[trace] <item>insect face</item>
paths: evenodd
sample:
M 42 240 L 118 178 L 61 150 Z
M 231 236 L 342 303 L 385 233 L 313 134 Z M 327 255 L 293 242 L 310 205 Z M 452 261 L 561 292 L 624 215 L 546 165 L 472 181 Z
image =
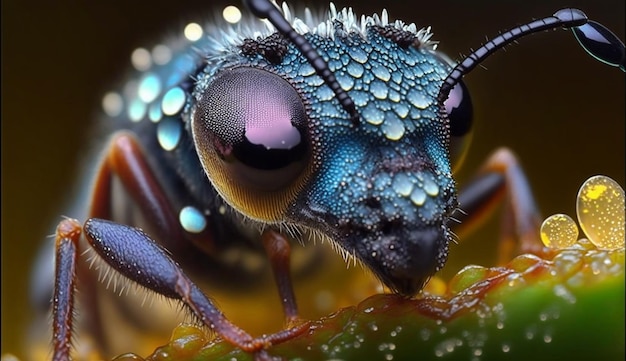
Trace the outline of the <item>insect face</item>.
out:
M 442 267 L 446 259 L 450 237 L 447 221 L 456 206 L 455 189 L 448 158 L 449 133 L 446 119 L 442 119 L 437 97 L 440 84 L 451 69 L 435 52 L 429 40 L 430 33 L 386 23 L 386 19 L 370 18 L 366 30 L 349 27 L 358 21 L 351 11 L 331 16 L 325 24 L 328 30 L 311 30 L 307 37 L 315 50 L 325 58 L 342 89 L 349 93 L 359 111 L 360 123 L 356 126 L 345 116 L 345 112 L 329 87 L 320 86 L 322 81 L 299 48 L 283 39 L 269 38 L 245 44 L 242 54 L 229 54 L 213 61 L 220 66 L 208 66 L 201 76 L 195 94 L 198 101 L 192 112 L 191 126 L 197 150 L 205 170 L 220 194 L 229 204 L 247 216 L 262 222 L 290 224 L 311 229 L 334 241 L 342 251 L 364 263 L 387 285 L 402 294 L 411 295 L 420 290 L 429 276 Z M 269 49 L 271 56 L 259 49 Z

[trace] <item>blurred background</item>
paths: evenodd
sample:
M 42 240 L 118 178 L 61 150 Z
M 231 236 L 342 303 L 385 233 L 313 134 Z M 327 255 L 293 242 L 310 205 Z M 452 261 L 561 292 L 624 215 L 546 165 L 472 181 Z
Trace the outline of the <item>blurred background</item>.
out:
M 36 250 L 67 209 L 68 197 L 78 185 L 79 167 L 93 138 L 91 131 L 103 94 L 116 86 L 130 65 L 130 52 L 137 47 L 155 45 L 161 37 L 179 31 L 189 21 L 201 22 L 213 18 L 214 11 L 235 3 L 222 1 L 173 1 L 152 0 L 127 2 L 41 1 L 36 2 L 2 1 L 2 354 L 10 352 L 23 356 L 21 340 L 29 318 L 27 283 Z M 625 120 L 624 73 L 595 61 L 580 48 L 570 32 L 556 31 L 527 38 L 494 56 L 465 79 L 473 98 L 476 115 L 473 143 L 466 161 L 457 179 L 461 185 L 491 152 L 499 146 L 508 146 L 518 154 L 525 168 L 543 214 L 566 213 L 575 218 L 575 197 L 581 183 L 592 175 L 606 174 L 624 186 L 624 126 Z M 440 49 L 455 59 L 499 32 L 534 18 L 544 17 L 563 7 L 579 7 L 591 18 L 604 24 L 624 40 L 624 0 L 614 0 L 597 2 L 573 0 L 543 1 L 440 1 L 418 2 L 369 0 L 352 2 L 336 1 L 337 7 L 352 6 L 358 14 L 371 14 L 387 7 L 391 18 L 432 27 Z M 452 274 L 468 263 L 489 264 L 494 254 L 499 218 L 496 214 L 482 232 L 466 237 L 461 245 L 453 247 L 450 261 L 443 275 Z M 314 8 L 327 6 L 325 1 L 310 1 L 301 3 Z

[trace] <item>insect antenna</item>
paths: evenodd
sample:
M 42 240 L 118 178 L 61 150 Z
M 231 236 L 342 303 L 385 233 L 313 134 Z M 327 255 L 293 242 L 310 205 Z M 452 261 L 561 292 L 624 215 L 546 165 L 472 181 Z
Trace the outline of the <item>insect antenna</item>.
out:
M 438 98 L 439 103 L 443 103 L 448 97 L 452 89 L 458 84 L 462 77 L 468 73 L 492 54 L 498 50 L 522 37 L 542 31 L 561 27 L 572 30 L 580 45 L 593 57 L 602 62 L 612 66 L 618 67 L 625 72 L 625 48 L 620 39 L 604 26 L 594 21 L 590 21 L 581 10 L 568 8 L 557 11 L 554 15 L 516 27 L 490 40 L 469 55 L 462 61 L 454 67 L 441 86 Z
M 245 0 L 244 2 L 254 15 L 263 19 L 268 19 L 273 26 L 284 36 L 288 38 L 300 51 L 317 73 L 332 90 L 342 107 L 349 115 L 354 126 L 359 125 L 359 116 L 354 103 L 350 97 L 341 87 L 336 78 L 322 57 L 317 52 L 305 37 L 295 31 L 289 22 L 284 17 L 280 10 L 268 0 Z

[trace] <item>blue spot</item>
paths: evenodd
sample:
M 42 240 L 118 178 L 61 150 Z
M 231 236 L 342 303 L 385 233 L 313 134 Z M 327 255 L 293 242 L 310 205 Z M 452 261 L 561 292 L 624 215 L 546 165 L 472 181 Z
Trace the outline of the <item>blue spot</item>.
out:
M 158 124 L 157 129 L 157 135 L 158 141 L 162 148 L 168 151 L 174 150 L 180 141 L 182 133 L 182 126 L 178 120 L 171 118 L 165 118 Z
M 146 104 L 139 99 L 134 99 L 130 104 L 128 108 L 128 113 L 127 113 L 130 120 L 134 122 L 138 122 L 142 120 L 144 117 L 146 113 L 147 108 Z
M 155 74 L 149 74 L 141 80 L 138 89 L 138 93 L 139 97 L 142 101 L 146 103 L 150 103 L 157 98 L 161 91 L 161 83 L 158 78 Z
M 161 106 L 162 110 L 165 115 L 175 115 L 180 112 L 183 108 L 186 99 L 186 95 L 182 88 L 178 87 L 175 87 L 167 91 L 167 92 L 163 98 Z
M 159 122 L 162 119 L 163 115 L 161 109 L 161 107 L 159 103 L 154 103 L 150 105 L 148 112 L 148 116 L 151 121 L 155 123 Z
M 188 54 L 184 54 L 175 59 L 171 65 L 174 70 L 168 78 L 165 85 L 166 88 L 180 83 L 181 81 L 189 76 L 189 74 L 193 72 L 195 67 L 195 59 Z
M 182 209 L 179 214 L 179 220 L 181 225 L 187 232 L 194 233 L 200 233 L 205 229 L 207 224 L 205 216 L 196 208 L 191 206 L 187 206 Z

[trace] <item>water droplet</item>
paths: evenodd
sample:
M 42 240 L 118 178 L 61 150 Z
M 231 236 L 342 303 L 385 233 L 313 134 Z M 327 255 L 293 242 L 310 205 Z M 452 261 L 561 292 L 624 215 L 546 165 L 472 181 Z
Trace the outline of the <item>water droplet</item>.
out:
M 541 230 L 540 233 L 541 239 L 545 246 L 558 249 L 569 248 L 575 243 L 578 237 L 578 227 L 572 218 L 564 214 L 556 214 L 545 219 L 541 226 Z
M 166 118 L 158 124 L 157 129 L 157 138 L 159 143 L 164 150 L 170 151 L 175 149 L 178 145 L 181 139 L 182 133 L 182 125 L 179 120 L 172 118 Z
M 102 103 L 102 107 L 104 111 L 108 116 L 113 117 L 120 115 L 123 109 L 123 99 L 118 93 L 114 92 L 108 92 L 103 98 Z
M 411 89 L 407 94 L 407 100 L 412 104 L 419 109 L 425 109 L 430 105 L 432 104 L 432 99 L 427 98 L 421 90 L 417 89 Z
M 437 184 L 432 180 L 428 178 L 428 179 L 425 180 L 424 185 L 424 191 L 429 195 L 433 197 L 437 196 L 439 193 L 439 188 Z
M 131 54 L 131 62 L 134 68 L 139 71 L 144 71 L 148 70 L 151 66 L 152 61 L 150 53 L 146 49 L 142 48 L 136 48 Z
M 194 42 L 198 40 L 202 37 L 203 33 L 203 29 L 202 28 L 199 24 L 195 23 L 190 23 L 185 26 L 184 31 L 184 36 L 190 41 Z
M 359 63 L 364 64 L 368 61 L 368 55 L 364 50 L 357 47 L 354 47 L 349 50 L 349 54 L 352 59 Z
M 225 7 L 222 13 L 223 17 L 228 23 L 235 24 L 239 22 L 241 20 L 242 16 L 241 11 L 236 6 L 230 5 Z
M 207 224 L 206 219 L 202 213 L 196 208 L 191 206 L 187 206 L 182 209 L 179 214 L 179 219 L 180 223 L 184 229 L 188 232 L 193 233 L 198 233 L 202 232 L 205 228 Z
M 166 92 L 163 98 L 161 106 L 162 110 L 165 115 L 175 115 L 182 110 L 186 100 L 186 95 L 182 88 L 178 87 L 174 87 Z
M 558 284 L 554 286 L 554 292 L 556 296 L 561 298 L 568 302 L 568 303 L 572 304 L 576 303 L 576 298 L 566 287 L 561 284 Z M 552 316 L 555 318 L 558 318 L 558 314 Z
M 370 84 L 370 90 L 376 99 L 383 100 L 387 98 L 389 90 L 386 84 L 380 81 L 375 81 Z
M 171 50 L 168 46 L 161 44 L 155 46 L 152 50 L 152 58 L 154 63 L 158 65 L 164 65 L 168 63 L 171 59 L 172 57 L 172 52 Z
M 378 64 L 377 64 L 373 66 L 371 70 L 375 77 L 385 82 L 389 81 L 391 77 L 391 74 L 387 68 Z
M 371 103 L 365 107 L 361 113 L 362 116 L 365 120 L 367 122 L 374 125 L 378 125 L 382 123 L 385 117 L 384 112 L 377 108 L 374 104 L 375 103 Z
M 404 173 L 400 173 L 395 176 L 392 185 L 395 191 L 402 196 L 408 197 L 411 193 L 413 188 L 413 184 L 410 178 Z
M 162 119 L 163 115 L 161 109 L 161 107 L 159 103 L 154 103 L 149 106 L 148 113 L 148 117 L 152 122 L 156 123 L 160 121 Z
M 595 176 L 588 179 L 581 187 L 578 194 L 577 203 L 577 214 L 580 225 L 589 240 L 600 249 L 615 249 L 624 247 L 625 238 L 626 218 L 624 210 L 625 208 L 625 196 L 624 191 L 618 183 L 611 179 L 605 176 Z
M 386 137 L 391 140 L 397 140 L 401 139 L 405 132 L 405 128 L 403 123 L 398 119 L 394 117 L 389 117 L 385 119 L 382 125 L 382 130 Z
M 134 122 L 138 122 L 142 120 L 146 114 L 147 110 L 147 108 L 146 104 L 139 99 L 134 99 L 130 104 L 127 110 L 127 114 L 130 120 Z
M 364 71 L 364 67 L 360 64 L 356 62 L 350 62 L 346 67 L 346 72 L 355 78 L 359 78 L 363 75 Z
M 139 84 L 138 91 L 138 95 L 141 100 L 146 103 L 150 103 L 160 94 L 161 90 L 161 83 L 158 77 L 154 74 L 148 74 L 142 78 Z
M 425 191 L 419 188 L 415 188 L 412 192 L 410 198 L 413 203 L 418 206 L 422 206 L 424 204 L 427 197 Z

